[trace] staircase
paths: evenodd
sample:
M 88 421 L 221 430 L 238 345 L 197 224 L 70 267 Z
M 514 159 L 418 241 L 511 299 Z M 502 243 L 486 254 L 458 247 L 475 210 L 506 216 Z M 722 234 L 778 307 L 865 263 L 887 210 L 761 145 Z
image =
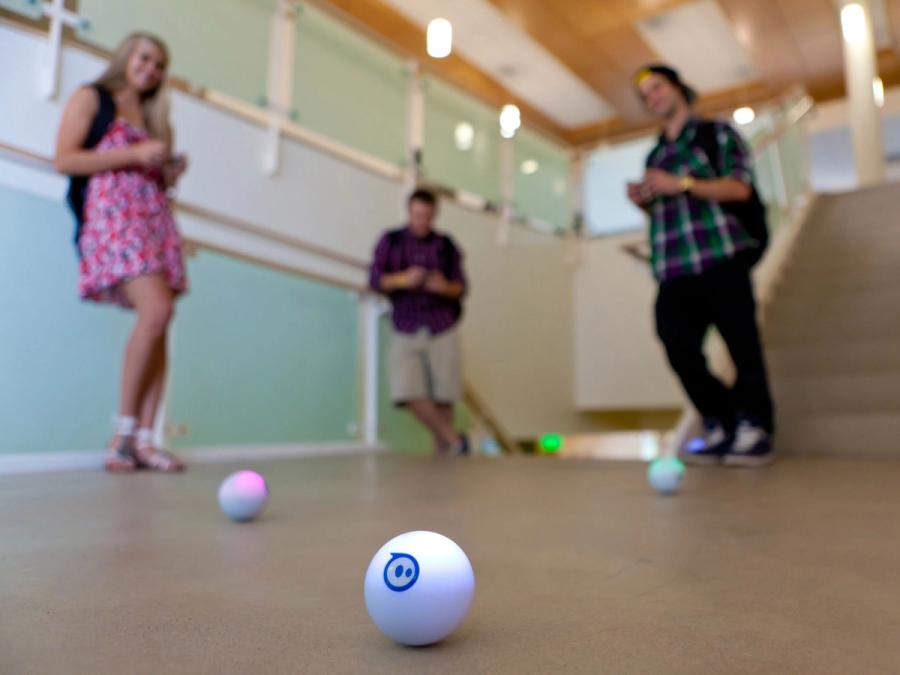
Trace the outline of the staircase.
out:
M 889 185 L 845 194 L 821 196 L 796 243 L 793 255 L 766 315 L 765 336 L 772 386 L 778 413 L 778 446 L 780 452 L 827 455 L 900 457 L 900 185 Z

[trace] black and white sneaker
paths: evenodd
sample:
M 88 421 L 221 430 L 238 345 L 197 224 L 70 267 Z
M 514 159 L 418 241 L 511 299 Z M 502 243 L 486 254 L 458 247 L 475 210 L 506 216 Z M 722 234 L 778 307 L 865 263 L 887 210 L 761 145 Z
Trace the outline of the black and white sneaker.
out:
M 460 439 L 457 445 L 453 447 L 454 454 L 462 456 L 466 456 L 470 455 L 470 441 L 467 434 L 460 434 Z
M 733 439 L 718 422 L 708 421 L 704 423 L 704 432 L 702 436 L 691 439 L 679 452 L 680 459 L 687 464 L 698 466 L 707 466 L 719 464 L 723 456 L 730 450 Z
M 745 467 L 760 467 L 768 465 L 775 461 L 775 454 L 772 447 L 772 439 L 771 434 L 761 427 L 749 421 L 742 421 L 738 424 L 733 445 L 724 456 L 724 464 L 728 466 Z

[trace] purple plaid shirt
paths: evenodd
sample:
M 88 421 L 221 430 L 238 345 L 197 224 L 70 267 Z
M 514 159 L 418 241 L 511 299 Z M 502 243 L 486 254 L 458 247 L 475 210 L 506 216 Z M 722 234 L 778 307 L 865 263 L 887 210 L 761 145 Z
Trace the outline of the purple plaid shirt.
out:
M 383 275 L 400 272 L 414 266 L 441 271 L 449 281 L 467 284 L 462 265 L 462 254 L 449 236 L 434 232 L 424 238 L 415 237 L 406 227 L 383 234 L 376 247 L 370 273 L 370 288 L 381 293 L 380 284 Z M 403 290 L 390 293 L 393 324 L 398 332 L 411 334 L 424 327 L 434 336 L 454 327 L 461 315 L 461 302 L 422 290 Z

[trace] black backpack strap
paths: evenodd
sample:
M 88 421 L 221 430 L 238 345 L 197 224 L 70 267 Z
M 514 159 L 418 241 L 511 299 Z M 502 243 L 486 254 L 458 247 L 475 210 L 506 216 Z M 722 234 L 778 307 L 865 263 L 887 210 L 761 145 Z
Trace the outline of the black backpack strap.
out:
M 734 216 L 741 224 L 748 235 L 758 243 L 758 247 L 745 252 L 743 257 L 751 268 L 759 261 L 768 245 L 769 237 L 766 208 L 754 181 L 750 183 L 751 191 L 751 197 L 745 202 L 724 203 L 720 205 L 723 211 Z M 718 125 L 715 121 L 703 120 L 698 125 L 695 138 L 695 143 L 707 156 L 716 177 L 721 177 L 723 172 L 721 157 L 721 150 L 718 138 Z
M 108 128 L 115 119 L 116 113 L 116 109 L 115 102 L 110 91 L 101 85 L 95 83 L 91 86 L 98 93 L 99 103 L 98 110 L 93 120 L 86 139 L 82 147 L 88 149 L 96 147 L 102 139 Z
M 97 146 L 103 138 L 116 116 L 116 109 L 115 102 L 110 91 L 101 85 L 95 83 L 91 86 L 98 94 L 98 109 L 93 119 L 86 138 L 82 144 L 82 148 L 91 149 Z M 69 188 L 67 194 L 67 201 L 75 218 L 74 243 L 80 256 L 78 244 L 84 219 L 85 194 L 90 176 L 71 176 Z
M 398 256 L 402 257 L 402 252 L 398 247 L 403 230 L 402 228 L 389 231 L 387 235 L 388 239 L 388 260 L 390 260 L 394 252 L 398 251 Z M 400 263 L 402 267 L 402 261 Z
M 440 255 L 442 263 L 442 272 L 445 278 L 449 280 L 452 275 L 453 259 L 454 245 L 451 240 L 447 235 L 441 234 L 441 248 Z
M 721 157 L 721 152 L 719 147 L 717 125 L 714 121 L 703 120 L 699 122 L 696 132 L 695 139 L 696 145 L 700 147 L 706 155 L 717 178 L 722 175 Z

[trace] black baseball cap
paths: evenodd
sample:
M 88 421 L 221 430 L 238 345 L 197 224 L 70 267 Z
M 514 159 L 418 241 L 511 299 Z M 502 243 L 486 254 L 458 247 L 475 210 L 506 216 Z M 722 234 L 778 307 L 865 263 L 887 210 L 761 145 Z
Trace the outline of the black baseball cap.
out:
M 635 87 L 639 87 L 642 82 L 650 75 L 655 74 L 662 76 L 681 91 L 688 104 L 693 104 L 698 98 L 697 92 L 683 81 L 676 70 L 668 66 L 661 64 L 650 64 L 640 69 L 636 74 L 634 78 Z

